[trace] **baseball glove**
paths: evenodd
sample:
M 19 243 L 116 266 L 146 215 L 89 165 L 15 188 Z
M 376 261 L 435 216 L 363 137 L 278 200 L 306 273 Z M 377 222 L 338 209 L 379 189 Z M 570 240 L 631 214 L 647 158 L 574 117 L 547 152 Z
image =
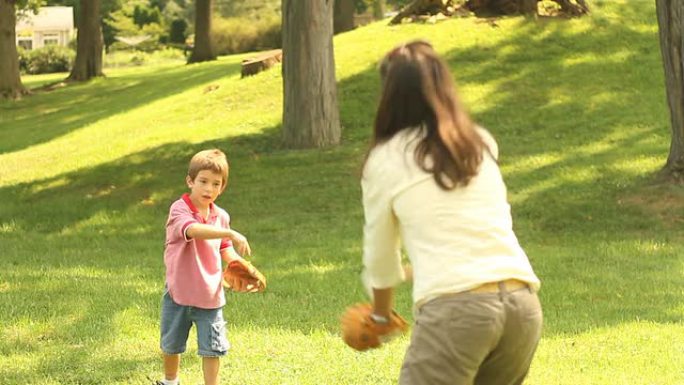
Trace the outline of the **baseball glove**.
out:
M 348 307 L 342 316 L 341 321 L 342 336 L 345 343 L 349 346 L 359 351 L 363 351 L 371 348 L 375 348 L 408 330 L 408 323 L 399 315 L 393 311 L 387 323 L 378 323 L 371 318 L 372 308 L 372 304 L 364 303 Z
M 250 262 L 241 258 L 230 260 L 223 272 L 223 285 L 226 289 L 230 289 L 237 292 L 258 292 L 263 291 L 266 287 L 266 280 L 263 274 L 256 269 Z

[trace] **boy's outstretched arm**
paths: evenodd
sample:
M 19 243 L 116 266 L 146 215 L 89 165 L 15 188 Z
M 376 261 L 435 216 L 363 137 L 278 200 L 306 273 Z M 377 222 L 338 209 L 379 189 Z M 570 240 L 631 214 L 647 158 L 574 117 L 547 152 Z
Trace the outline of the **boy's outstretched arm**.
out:
M 231 246 L 220 250 L 220 252 L 222 260 L 226 263 L 228 263 L 234 260 L 241 258 L 241 257 L 234 248 L 235 247 Z
M 186 235 L 188 238 L 201 239 L 210 239 L 227 238 L 231 240 L 236 251 L 242 256 L 251 255 L 251 249 L 245 236 L 234 230 L 200 223 L 192 223 L 186 230 Z

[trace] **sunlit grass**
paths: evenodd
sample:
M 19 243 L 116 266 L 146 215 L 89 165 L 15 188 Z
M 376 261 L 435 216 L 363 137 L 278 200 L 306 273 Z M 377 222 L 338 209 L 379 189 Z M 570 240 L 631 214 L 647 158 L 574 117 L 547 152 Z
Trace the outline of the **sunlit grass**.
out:
M 162 257 L 167 206 L 186 190 L 183 180 L 190 155 L 202 148 L 218 146 L 227 152 L 231 165 L 229 188 L 217 202 L 231 213 L 233 226 L 250 237 L 256 265 L 268 276 L 268 291 L 259 295 L 230 295 L 225 312 L 233 351 L 221 362 L 224 384 L 395 384 L 409 337 L 405 336 L 378 350 L 361 354 L 349 350 L 338 336 L 339 315 L 345 306 L 365 299 L 359 280 L 362 215 L 358 174 L 372 123 L 379 85 L 376 64 L 387 50 L 408 39 L 428 38 L 449 63 L 465 103 L 478 122 L 492 131 L 499 143 L 501 169 L 507 182 L 516 231 L 543 283 L 541 294 L 545 316 L 544 335 L 527 384 L 615 384 L 684 385 L 684 307 L 683 192 L 680 187 L 653 186 L 651 177 L 665 162 L 670 140 L 654 9 L 652 2 L 594 1 L 591 16 L 575 20 L 503 18 L 489 22 L 472 18 L 453 19 L 432 25 L 413 24 L 391 27 L 379 22 L 335 37 L 337 76 L 343 134 L 342 146 L 320 150 L 287 151 L 280 143 L 282 80 L 279 67 L 250 78 L 240 79 L 240 63 L 249 53 L 191 66 L 168 62 L 138 67 L 106 69 L 107 78 L 36 93 L 18 102 L 0 101 L 0 384 L 139 384 L 162 374 L 158 345 L 159 307 L 164 275 Z M 201 365 L 192 335 L 183 362 L 182 383 L 201 383 Z M 411 320 L 410 287 L 399 288 L 397 310 Z M 64 78 L 65 73 L 23 78 L 31 88 Z

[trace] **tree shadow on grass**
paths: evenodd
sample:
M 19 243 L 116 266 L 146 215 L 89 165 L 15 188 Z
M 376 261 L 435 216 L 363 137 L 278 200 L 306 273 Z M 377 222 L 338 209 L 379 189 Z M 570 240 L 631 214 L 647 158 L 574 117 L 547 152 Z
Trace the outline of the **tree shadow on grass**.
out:
M 21 338 L 4 340 L 0 347 L 8 355 L 38 352 L 47 357 L 28 369 L 0 373 L 18 384 L 24 378 L 52 377 L 61 383 L 95 383 L 108 377 L 138 381 L 157 361 L 159 302 L 163 286 L 163 248 L 164 224 L 169 204 L 186 190 L 183 179 L 190 156 L 199 149 L 218 146 L 230 154 L 232 171 L 229 189 L 218 203 L 230 211 L 234 226 L 249 236 L 255 251 L 254 262 L 271 279 L 268 291 L 262 295 L 229 297 L 230 303 L 225 311 L 232 327 L 265 326 L 294 330 L 304 334 L 321 327 L 336 329 L 338 313 L 350 297 L 339 295 L 337 307 L 330 307 L 329 299 L 337 292 L 359 290 L 357 272 L 346 267 L 351 252 L 342 248 L 356 240 L 359 217 L 343 213 L 349 203 L 344 193 L 332 198 L 330 192 L 316 193 L 320 188 L 352 190 L 357 187 L 344 180 L 350 175 L 338 167 L 348 158 L 344 149 L 317 150 L 289 152 L 279 148 L 278 127 L 272 127 L 261 134 L 195 144 L 177 143 L 130 155 L 109 163 L 36 182 L 0 188 L 1 210 L 12 218 L 10 227 L 4 219 L 0 239 L 6 251 L 2 258 L 9 268 L 0 273 L 1 307 L 7 310 L 1 317 L 4 335 L 28 322 L 33 325 L 60 324 L 36 334 L 35 340 L 18 344 Z M 130 319 L 154 332 L 154 338 L 142 337 L 150 345 L 137 347 L 140 355 L 129 357 L 118 341 L 136 341 L 122 322 Z M 309 180 L 312 162 L 332 172 L 319 180 Z M 331 244 L 338 245 L 339 251 L 330 249 Z
M 519 190 L 528 190 L 513 208 L 519 234 L 544 282 L 541 294 L 545 306 L 547 335 L 582 332 L 591 328 L 638 320 L 668 323 L 682 321 L 682 316 L 673 311 L 682 301 L 677 294 L 684 281 L 677 273 L 681 264 L 681 257 L 672 242 L 673 232 L 666 232 L 658 218 L 645 218 L 641 209 L 622 204 L 621 197 L 649 182 L 650 177 L 628 167 L 629 162 L 649 157 L 665 159 L 667 134 L 665 105 L 662 96 L 662 78 L 656 37 L 644 31 L 641 25 L 619 24 L 608 19 L 596 19 L 590 32 L 568 35 L 560 23 L 525 23 L 518 34 L 485 53 L 478 49 L 449 52 L 446 59 L 464 70 L 457 75 L 463 85 L 495 81 L 497 85 L 490 94 L 492 107 L 477 111 L 476 118 L 494 131 L 501 144 L 502 165 L 548 156 L 556 160 L 542 167 L 514 167 L 506 176 L 514 200 Z M 529 50 L 544 50 L 546 61 L 529 61 Z M 629 4 L 625 14 L 643 13 L 638 4 Z M 494 55 L 496 60 L 481 60 L 483 55 Z M 588 100 L 577 99 L 576 95 L 590 95 Z
M 81 273 L 72 265 L 59 268 L 45 268 L 28 271 L 5 271 L 0 276 L 9 280 L 13 289 L 4 291 L 2 299 L 3 313 L 2 332 L 5 338 L 0 340 L 0 350 L 8 361 L 25 362 L 27 356 L 36 361 L 31 365 L 4 365 L 0 373 L 4 383 L 13 384 L 38 383 L 48 380 L 63 384 L 101 383 L 139 377 L 158 358 L 130 353 L 128 344 L 141 345 L 134 335 L 139 332 L 127 330 L 127 323 L 121 319 L 121 314 L 135 314 L 136 308 L 154 303 L 158 305 L 159 296 L 141 293 L 137 288 L 113 272 L 99 271 L 97 275 Z M 130 275 L 126 279 L 135 278 Z
M 676 245 L 680 238 L 656 216 L 645 217 L 641 207 L 624 204 L 624 197 L 650 183 L 652 177 L 642 168 L 631 168 L 629 164 L 646 159 L 666 159 L 669 133 L 657 36 L 648 31 L 655 24 L 643 24 L 643 5 L 628 3 L 619 21 L 603 16 L 590 18 L 592 27 L 582 32 L 570 32 L 565 20 L 520 20 L 519 32 L 492 46 L 477 46 L 449 51 L 443 56 L 454 70 L 457 83 L 476 120 L 490 130 L 499 141 L 501 166 L 509 188 L 516 230 L 543 283 L 541 295 L 546 315 L 545 335 L 579 333 L 597 327 L 639 320 L 667 323 L 682 322 L 682 316 L 675 311 L 682 303 L 678 290 L 684 283 L 681 274 L 681 254 Z M 355 101 L 341 100 L 342 116 L 348 116 L 361 105 L 376 105 L 370 86 L 380 87 L 374 65 L 341 83 L 340 93 L 358 95 Z M 372 114 L 365 114 L 366 125 L 351 124 L 344 136 L 357 140 L 369 137 Z M 488 91 L 483 99 L 476 100 L 467 93 L 484 85 Z M 684 216 L 679 207 L 677 215 Z
M 169 97 L 188 89 L 225 77 L 236 76 L 240 71 L 240 62 L 233 58 L 229 59 L 199 65 L 167 67 L 142 73 L 117 75 L 110 78 L 93 80 L 93 84 L 74 85 L 46 93 L 39 93 L 19 101 L 8 101 L 0 102 L 0 126 L 5 122 L 13 122 L 11 128 L 0 128 L 0 154 L 17 151 L 52 140 L 100 120 L 153 102 L 159 99 Z

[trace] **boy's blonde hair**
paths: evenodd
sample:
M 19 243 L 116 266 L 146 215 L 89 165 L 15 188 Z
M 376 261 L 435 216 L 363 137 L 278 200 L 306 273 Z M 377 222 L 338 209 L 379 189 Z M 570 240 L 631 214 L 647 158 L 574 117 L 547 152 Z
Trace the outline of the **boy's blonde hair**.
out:
M 226 155 L 220 149 L 211 149 L 198 152 L 193 156 L 189 164 L 188 175 L 193 182 L 201 170 L 208 170 L 220 174 L 222 178 L 222 192 L 227 185 L 229 167 Z

